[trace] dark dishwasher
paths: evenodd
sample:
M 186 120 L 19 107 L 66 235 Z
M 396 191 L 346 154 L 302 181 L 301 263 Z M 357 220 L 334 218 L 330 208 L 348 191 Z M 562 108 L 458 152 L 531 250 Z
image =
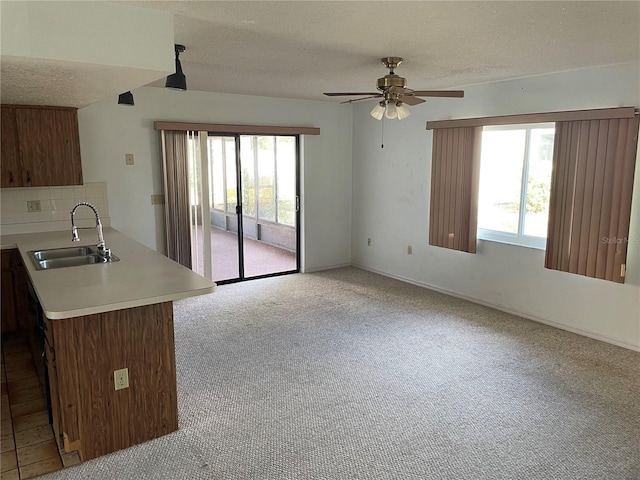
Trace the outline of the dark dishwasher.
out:
M 45 344 L 46 340 L 45 331 L 47 327 L 44 321 L 44 317 L 42 311 L 39 301 L 31 282 L 28 282 L 29 300 L 29 311 L 33 321 L 30 322 L 30 336 L 35 343 L 36 347 L 33 353 L 36 366 L 40 380 L 44 382 L 45 393 L 47 401 L 47 407 L 50 425 L 53 421 L 48 370 L 48 361 Z M 42 358 L 42 368 L 37 364 Z

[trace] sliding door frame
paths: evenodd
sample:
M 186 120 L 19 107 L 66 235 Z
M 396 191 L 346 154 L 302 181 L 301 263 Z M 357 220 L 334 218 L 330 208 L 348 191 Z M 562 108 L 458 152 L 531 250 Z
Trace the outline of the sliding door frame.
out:
M 243 281 L 291 274 L 300 272 L 301 249 L 301 226 L 300 195 L 301 179 L 300 181 L 301 148 L 300 134 L 272 134 L 262 133 L 250 134 L 208 131 L 206 136 L 234 138 L 236 154 L 236 209 L 238 249 L 239 269 L 237 278 L 216 281 L 216 284 L 221 285 L 235 283 Z M 295 269 L 258 275 L 249 277 L 245 277 L 244 234 L 244 220 L 242 196 L 243 192 L 241 161 L 241 136 L 271 136 L 275 138 L 280 136 L 295 137 L 295 143 L 295 216 L 296 250 L 295 254 L 296 264 Z M 260 215 L 256 210 L 256 222 Z M 277 181 L 275 188 L 277 192 Z M 226 202 L 226 191 L 225 193 L 225 204 Z

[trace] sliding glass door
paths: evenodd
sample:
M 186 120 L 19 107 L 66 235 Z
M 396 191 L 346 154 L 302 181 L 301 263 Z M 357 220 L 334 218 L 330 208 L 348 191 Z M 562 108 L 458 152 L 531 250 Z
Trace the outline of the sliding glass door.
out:
M 197 193 L 195 197 L 208 198 L 206 213 L 192 216 L 192 262 L 195 270 L 219 283 L 299 271 L 298 144 L 298 136 L 221 135 L 209 134 L 205 136 L 201 133 L 197 141 L 192 141 L 200 155 L 193 153 L 190 163 L 194 181 L 190 183 L 190 190 Z M 198 200 L 191 200 L 195 204 L 199 204 Z
M 297 184 L 296 171 L 296 137 L 286 136 L 240 136 L 241 161 L 240 161 L 242 193 L 244 273 L 247 278 L 285 271 L 297 270 L 296 188 Z
M 207 136 L 210 170 L 209 182 L 211 189 L 210 210 L 211 232 L 211 257 L 212 279 L 216 282 L 241 278 L 241 246 L 238 241 L 238 219 L 237 210 L 238 206 L 237 157 L 236 137 Z

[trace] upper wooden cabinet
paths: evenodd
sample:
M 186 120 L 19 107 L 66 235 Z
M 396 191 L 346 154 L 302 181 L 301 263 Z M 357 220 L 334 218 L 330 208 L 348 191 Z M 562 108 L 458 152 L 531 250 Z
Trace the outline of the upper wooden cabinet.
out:
M 2 106 L 1 110 L 1 135 L 0 139 L 1 149 L 1 160 L 0 164 L 1 172 L 1 187 L 22 186 L 23 183 L 21 170 L 18 158 L 18 145 L 15 112 L 14 108 Z
M 2 105 L 1 132 L 1 187 L 12 187 L 82 185 L 82 174 L 78 128 L 77 108 L 10 105 Z

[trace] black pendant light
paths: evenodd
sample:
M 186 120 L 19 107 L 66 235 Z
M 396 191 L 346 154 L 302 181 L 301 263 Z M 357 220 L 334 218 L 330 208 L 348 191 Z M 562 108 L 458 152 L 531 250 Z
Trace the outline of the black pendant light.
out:
M 131 91 L 129 91 L 119 95 L 118 102 L 119 106 L 120 105 L 134 106 L 134 99 L 133 95 Z
M 166 81 L 165 88 L 187 91 L 186 78 L 183 73 L 181 65 L 179 58 L 179 54 L 185 51 L 185 46 L 183 45 L 175 44 L 175 73 L 166 77 Z

